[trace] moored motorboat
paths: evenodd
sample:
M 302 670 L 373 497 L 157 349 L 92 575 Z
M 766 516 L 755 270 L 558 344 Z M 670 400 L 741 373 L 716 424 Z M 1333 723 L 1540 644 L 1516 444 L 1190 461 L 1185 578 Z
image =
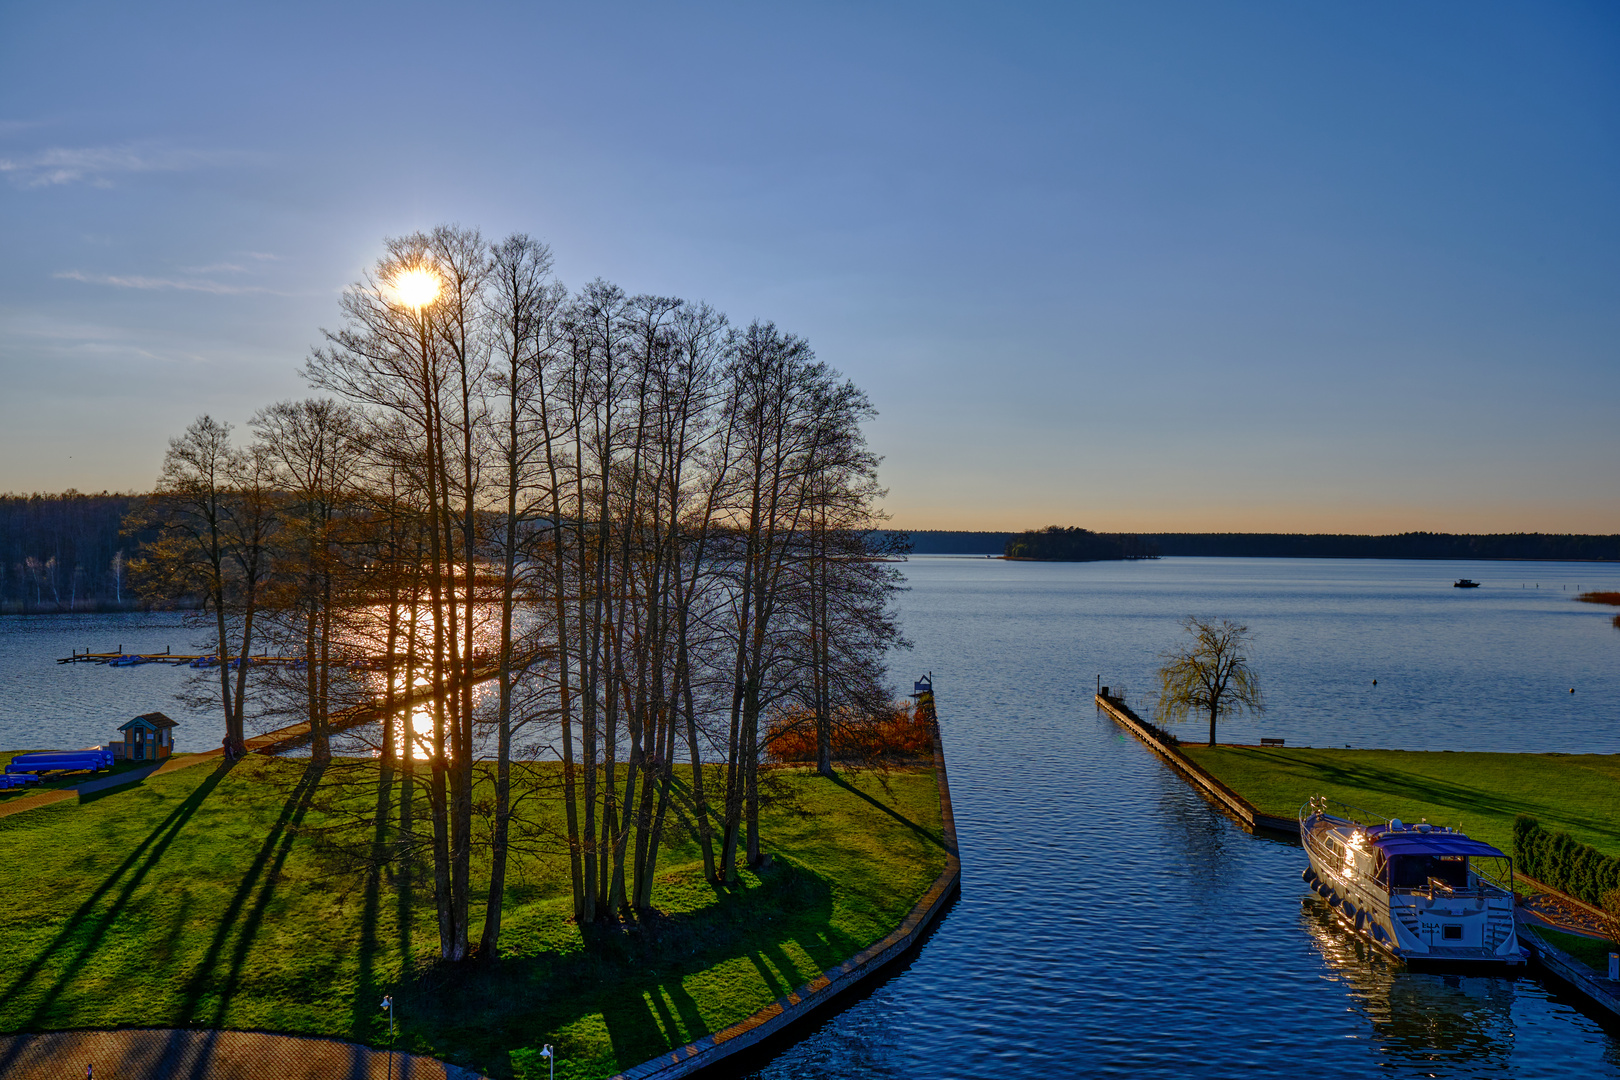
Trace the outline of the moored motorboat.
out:
M 1302 877 L 1326 900 L 1344 924 L 1392 956 L 1414 966 L 1454 966 L 1514 969 L 1525 963 L 1515 933 L 1511 859 L 1501 851 L 1456 830 L 1423 822 L 1411 826 L 1396 819 L 1380 819 L 1343 806 L 1330 814 L 1326 800 L 1317 797 L 1300 809 L 1300 834 L 1310 863 Z

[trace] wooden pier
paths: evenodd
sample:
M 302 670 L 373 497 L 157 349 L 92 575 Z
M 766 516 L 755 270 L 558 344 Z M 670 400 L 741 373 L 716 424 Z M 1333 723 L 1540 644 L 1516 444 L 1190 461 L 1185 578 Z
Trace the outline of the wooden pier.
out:
M 153 663 L 174 666 L 196 666 L 200 668 L 217 668 L 220 662 L 214 654 L 174 654 L 167 649 L 162 653 L 126 653 L 121 648 L 116 652 L 75 652 L 67 658 L 57 658 L 57 664 L 89 663 L 116 666 L 136 666 Z M 345 668 L 355 671 L 381 671 L 387 668 L 387 660 L 379 656 L 343 657 L 329 661 L 330 666 Z M 247 658 L 251 667 L 301 667 L 307 662 L 303 656 L 273 656 L 263 653 Z M 401 655 L 395 657 L 395 665 L 404 667 L 405 657 Z M 233 656 L 226 659 L 227 664 L 236 664 L 239 658 Z M 196 661 L 208 661 L 201 664 Z
M 57 664 L 86 663 L 106 664 L 125 656 L 132 657 L 136 664 L 153 663 L 165 663 L 173 665 L 188 664 L 194 660 L 201 659 L 200 655 L 182 655 L 174 654 L 167 648 L 164 653 L 138 654 L 133 653 L 125 654 L 120 646 L 117 651 L 97 653 L 87 650 L 82 653 L 75 651 L 69 658 L 57 658 Z
M 479 662 L 469 675 L 447 679 L 443 691 L 437 691 L 431 686 L 418 687 L 408 694 L 396 695 L 391 711 L 398 713 L 446 697 L 467 685 L 476 685 L 496 678 L 501 668 L 497 658 Z M 274 754 L 295 748 L 309 740 L 313 734 L 312 725 L 305 721 L 246 739 L 245 743 L 248 753 Z M 327 734 L 335 734 L 367 724 L 381 722 L 390 711 L 386 699 L 379 698 L 331 713 L 327 721 Z M 514 673 L 522 670 L 546 654 L 541 652 L 512 659 L 512 669 Z

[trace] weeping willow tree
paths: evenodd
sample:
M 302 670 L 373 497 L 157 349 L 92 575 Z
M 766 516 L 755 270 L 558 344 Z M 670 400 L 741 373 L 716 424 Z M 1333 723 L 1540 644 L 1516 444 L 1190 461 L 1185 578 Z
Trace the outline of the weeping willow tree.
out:
M 1184 720 L 1192 713 L 1209 716 L 1209 746 L 1215 746 L 1217 721 L 1222 715 L 1265 711 L 1258 678 L 1244 653 L 1253 640 L 1247 627 L 1228 620 L 1205 620 L 1190 616 L 1181 623 L 1191 640 L 1179 649 L 1164 654 L 1159 674 L 1159 694 L 1156 712 L 1159 723 Z

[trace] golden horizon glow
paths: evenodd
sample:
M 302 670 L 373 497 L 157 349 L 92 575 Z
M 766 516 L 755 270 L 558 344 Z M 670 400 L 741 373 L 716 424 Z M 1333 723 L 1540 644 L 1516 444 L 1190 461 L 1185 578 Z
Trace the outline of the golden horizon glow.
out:
M 418 310 L 433 303 L 437 299 L 442 287 L 440 279 L 432 269 L 425 267 L 414 267 L 399 272 L 394 276 L 391 287 L 398 301 L 405 306 Z

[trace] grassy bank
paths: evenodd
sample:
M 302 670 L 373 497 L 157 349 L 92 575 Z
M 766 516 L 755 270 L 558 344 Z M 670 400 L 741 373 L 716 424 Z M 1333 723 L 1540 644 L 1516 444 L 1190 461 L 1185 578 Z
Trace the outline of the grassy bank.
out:
M 761 829 L 774 863 L 722 893 L 703 883 L 698 848 L 688 835 L 673 836 L 663 853 L 654 898 L 659 915 L 640 926 L 580 929 L 571 920 L 566 856 L 543 837 L 509 871 L 502 959 L 495 965 L 447 969 L 432 962 L 437 940 L 431 894 L 352 871 L 314 835 L 339 821 L 324 808 L 345 802 L 339 767 L 315 774 L 300 763 L 251 758 L 228 771 L 206 767 L 177 771 L 87 802 L 72 801 L 0 819 L 0 847 L 6 854 L 6 902 L 0 906 L 0 1032 L 139 1025 L 249 1028 L 332 1036 L 387 1046 L 386 1020 L 376 1006 L 385 992 L 396 996 L 402 1048 L 433 1054 L 500 1077 L 545 1075 L 536 1051 L 547 1041 L 558 1046 L 558 1076 L 604 1076 L 736 1021 L 888 933 L 945 866 L 934 776 L 925 770 L 891 773 L 887 790 L 871 777 L 846 786 L 799 771 L 784 773 L 784 798 L 771 809 Z M 541 826 L 560 834 L 562 822 L 541 815 Z
M 1511 854 L 1513 820 L 1517 814 L 1531 814 L 1549 828 L 1562 830 L 1608 854 L 1620 854 L 1620 755 L 1511 754 L 1467 752 L 1420 752 L 1350 749 L 1297 749 L 1182 745 L 1181 750 L 1265 813 L 1293 819 L 1306 799 L 1318 794 L 1384 816 L 1462 827 L 1469 834 Z
M 1561 932 L 1544 927 L 1536 926 L 1529 931 L 1584 964 L 1596 974 L 1606 976 L 1608 971 L 1608 954 L 1615 947 L 1610 943 L 1600 939 Z

